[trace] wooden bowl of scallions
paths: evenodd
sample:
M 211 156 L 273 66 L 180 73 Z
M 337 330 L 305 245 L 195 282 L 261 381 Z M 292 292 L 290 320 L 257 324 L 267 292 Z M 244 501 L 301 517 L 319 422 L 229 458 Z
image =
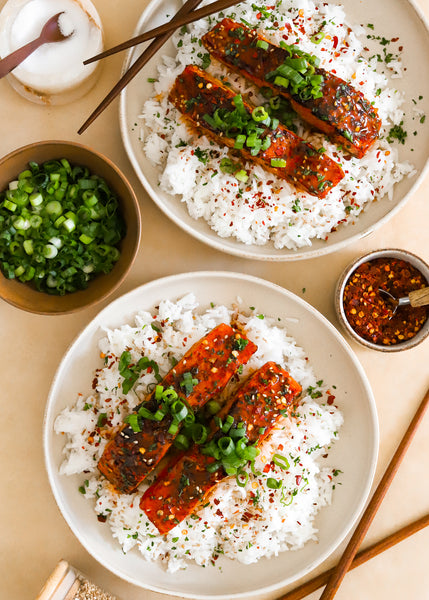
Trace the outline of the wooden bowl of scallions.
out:
M 43 141 L 19 148 L 0 160 L 0 297 L 16 307 L 39 314 L 61 314 L 73 312 L 103 300 L 119 286 L 127 274 L 135 258 L 140 240 L 141 222 L 138 204 L 134 191 L 121 171 L 105 156 L 81 144 L 61 141 Z

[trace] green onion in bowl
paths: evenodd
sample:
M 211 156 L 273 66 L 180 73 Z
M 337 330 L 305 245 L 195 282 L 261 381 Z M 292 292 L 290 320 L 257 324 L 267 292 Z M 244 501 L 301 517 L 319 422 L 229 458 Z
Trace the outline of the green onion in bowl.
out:
M 119 245 L 125 234 L 125 224 L 118 208 L 118 199 L 104 179 L 93 173 L 86 167 L 71 164 L 66 158 L 49 160 L 42 163 L 30 162 L 27 168 L 18 175 L 0 195 L 0 268 L 5 278 L 32 283 L 37 290 L 56 295 L 63 295 L 87 288 L 88 282 L 98 274 L 110 272 L 120 256 Z

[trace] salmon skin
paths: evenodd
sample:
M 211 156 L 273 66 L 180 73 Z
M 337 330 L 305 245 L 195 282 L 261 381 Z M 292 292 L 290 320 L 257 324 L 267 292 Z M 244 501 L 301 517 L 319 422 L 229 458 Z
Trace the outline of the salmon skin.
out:
M 323 96 L 304 100 L 297 94 L 292 95 L 287 88 L 276 84 L 268 77 L 290 57 L 289 50 L 274 45 L 253 30 L 226 17 L 202 37 L 202 42 L 212 56 L 232 69 L 246 77 L 260 87 L 269 87 L 289 100 L 292 107 L 301 118 L 339 144 L 351 154 L 359 158 L 363 157 L 379 137 L 381 122 L 376 109 L 366 100 L 362 93 L 356 90 L 348 83 L 331 73 L 320 68 L 315 68 L 315 74 L 322 76 L 321 91 Z M 258 39 L 262 43 L 262 47 L 257 47 Z M 297 58 L 298 54 L 291 57 Z
M 212 473 L 206 469 L 215 462 L 214 458 L 203 453 L 205 448 L 196 445 L 176 459 L 161 472 L 155 481 L 145 492 L 140 502 L 140 507 L 157 528 L 161 534 L 166 534 L 194 511 L 197 506 L 205 499 L 215 485 L 227 476 L 222 465 Z M 237 428 L 238 423 L 243 423 L 249 444 L 260 445 L 272 429 L 279 417 L 295 405 L 298 396 L 301 392 L 301 387 L 287 372 L 274 362 L 268 362 L 251 376 L 238 390 L 229 405 L 224 407 L 219 416 L 223 418 L 228 414 L 234 418 L 232 429 Z M 212 436 L 215 441 L 226 434 L 219 430 Z
M 217 326 L 189 349 L 181 360 L 168 373 L 160 384 L 165 389 L 172 388 L 180 397 L 185 398 L 186 405 L 194 410 L 198 410 L 208 401 L 219 394 L 240 366 L 248 361 L 258 347 L 243 334 L 224 323 Z M 143 418 L 138 420 L 141 431 L 135 431 L 129 424 L 124 423 L 108 443 L 98 464 L 98 469 L 112 484 L 119 493 L 132 493 L 162 459 L 173 443 L 181 428 L 173 434 L 168 431 L 173 419 L 172 414 L 167 414 L 160 421 Z M 136 415 L 142 406 L 153 413 L 159 408 L 159 401 L 155 399 L 155 391 L 135 409 Z M 193 382 L 190 392 L 185 396 L 184 376 L 190 373 Z
M 252 156 L 250 148 L 235 149 L 246 161 L 257 162 L 266 170 L 273 173 L 278 177 L 286 180 L 302 190 L 322 199 L 345 175 L 340 166 L 326 155 L 322 155 L 312 146 L 280 124 L 274 130 L 258 122 L 263 139 L 269 138 L 271 143 L 268 149 L 260 151 L 256 156 Z M 213 139 L 219 144 L 234 148 L 236 144 L 236 137 L 225 134 L 207 121 L 207 116 L 212 119 L 218 109 L 231 113 L 236 109 L 233 99 L 237 96 L 229 88 L 194 65 L 188 65 L 177 78 L 168 98 L 191 124 Z M 243 102 L 243 109 L 250 120 L 254 108 Z M 272 160 L 283 162 L 282 166 L 273 166 Z

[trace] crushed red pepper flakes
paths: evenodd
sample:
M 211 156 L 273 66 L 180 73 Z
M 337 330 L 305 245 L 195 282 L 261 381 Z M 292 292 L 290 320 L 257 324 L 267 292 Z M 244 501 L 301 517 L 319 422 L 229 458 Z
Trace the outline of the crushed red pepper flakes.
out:
M 361 264 L 351 275 L 344 289 L 343 302 L 345 314 L 349 323 L 356 333 L 364 339 L 379 345 L 394 345 L 414 337 L 421 330 L 429 315 L 427 307 L 418 307 L 404 306 L 399 308 L 395 314 L 388 302 L 380 293 L 378 289 L 384 289 L 397 298 L 405 296 L 412 291 L 420 289 L 428 285 L 427 281 L 421 273 L 407 261 L 389 257 L 381 257 Z

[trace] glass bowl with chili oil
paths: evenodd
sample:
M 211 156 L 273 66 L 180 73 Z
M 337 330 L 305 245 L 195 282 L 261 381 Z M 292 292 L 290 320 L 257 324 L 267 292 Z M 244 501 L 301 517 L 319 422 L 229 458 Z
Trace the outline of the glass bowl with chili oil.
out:
M 414 347 L 423 341 L 429 334 L 429 306 L 400 306 L 395 309 L 394 303 L 383 290 L 395 298 L 405 297 L 411 292 L 429 286 L 429 266 L 419 257 L 407 251 L 399 249 L 386 249 L 371 252 L 355 260 L 344 270 L 337 283 L 335 294 L 335 306 L 338 319 L 345 330 L 354 340 L 371 349 L 386 352 L 402 351 Z

